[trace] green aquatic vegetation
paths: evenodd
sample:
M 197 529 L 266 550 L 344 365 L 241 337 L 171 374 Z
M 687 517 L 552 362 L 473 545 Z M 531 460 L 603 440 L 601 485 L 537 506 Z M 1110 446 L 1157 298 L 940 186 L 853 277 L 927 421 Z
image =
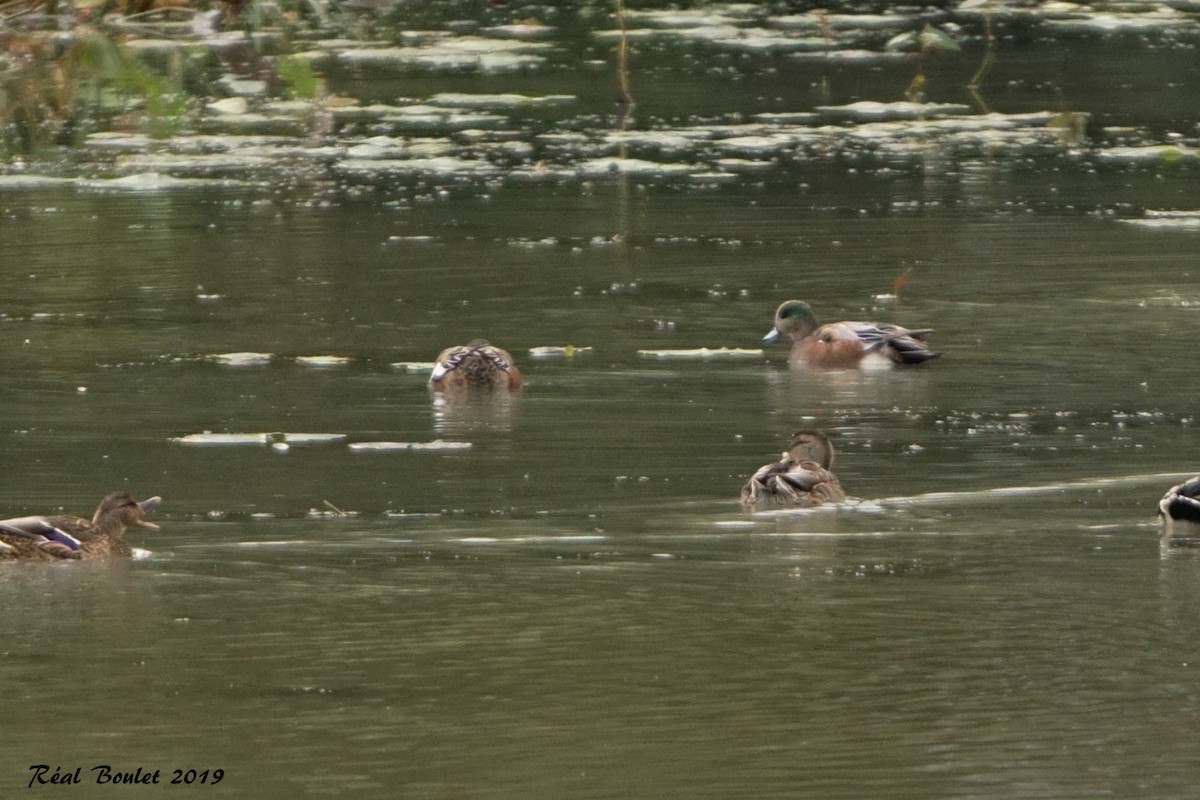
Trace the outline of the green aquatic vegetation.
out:
M 961 49 L 957 42 L 944 32 L 927 23 L 917 38 L 919 45 L 918 70 L 905 91 L 906 99 L 913 102 L 924 102 L 926 81 L 925 72 L 925 60 L 931 54 L 937 52 L 956 52 Z
M 19 54 L 20 62 L 0 83 L 0 127 L 3 131 L 3 146 L 6 151 L 28 152 L 49 144 L 69 144 L 104 119 L 119 127 L 139 126 L 155 137 L 167 137 L 177 129 L 188 104 L 181 87 L 182 68 L 177 57 L 172 60 L 167 75 L 149 68 L 105 31 L 83 27 L 67 36 L 38 31 L 8 37 L 4 43 L 9 53 Z
M 220 82 L 222 94 L 239 83 L 258 82 L 264 94 L 310 100 L 320 95 L 320 84 L 310 61 L 272 54 L 289 49 L 285 27 L 293 31 L 326 10 L 319 0 L 300 5 L 247 3 L 238 14 L 163 7 L 121 16 L 109 7 L 95 8 L 92 0 L 80 0 L 89 10 L 71 18 L 41 14 L 0 16 L 0 150 L 0 154 L 27 153 L 52 145 L 74 145 L 96 130 L 140 131 L 154 138 L 168 138 L 191 124 Z M 220 31 L 222 23 L 241 27 L 241 33 Z M 244 95 L 248 90 L 241 86 L 233 91 Z
M 281 57 L 276 60 L 275 65 L 276 72 L 281 79 L 290 86 L 294 96 L 301 99 L 316 99 L 318 92 L 318 81 L 310 62 L 292 57 Z
M 1194 156 L 1193 152 L 1176 145 L 1163 145 L 1156 148 L 1157 153 L 1159 154 L 1164 162 L 1172 164 L 1185 160 L 1189 156 Z
M 984 56 L 979 66 L 968 83 L 968 88 L 974 93 L 978 91 L 984 77 L 993 64 L 995 56 L 995 36 L 992 26 L 991 14 L 983 14 L 985 50 Z
M 181 87 L 181 70 L 178 57 L 172 58 L 172 75 L 160 75 L 134 59 L 129 54 L 117 49 L 117 68 L 110 79 L 118 92 L 129 98 L 137 98 L 142 104 L 141 126 L 154 138 L 167 138 L 179 129 L 188 108 L 188 99 Z
M 1047 127 L 1058 131 L 1060 139 L 1067 145 L 1082 145 L 1087 139 L 1086 129 L 1090 119 L 1090 114 L 1083 112 L 1059 112 L 1051 121 L 1047 123 Z

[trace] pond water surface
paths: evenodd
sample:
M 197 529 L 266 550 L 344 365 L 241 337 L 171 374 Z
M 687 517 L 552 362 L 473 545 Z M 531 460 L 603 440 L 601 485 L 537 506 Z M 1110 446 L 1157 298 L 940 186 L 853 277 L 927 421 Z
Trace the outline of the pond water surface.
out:
M 347 125 L 282 163 L 278 141 L 229 144 L 267 149 L 262 168 L 186 160 L 187 136 L 164 146 L 123 140 L 117 157 L 93 142 L 70 161 L 12 161 L 0 178 L 0 444 L 7 466 L 0 516 L 63 510 L 85 516 L 109 490 L 162 495 L 157 532 L 130 532 L 144 556 L 128 563 L 0 564 L 0 708 L 13 739 L 0 763 L 4 796 L 25 792 L 34 765 L 128 770 L 224 770 L 217 786 L 107 787 L 112 796 L 360 797 L 999 798 L 1193 797 L 1200 775 L 1200 549 L 1160 544 L 1153 513 L 1165 488 L 1200 469 L 1193 347 L 1200 320 L 1195 28 L 1107 34 L 1009 20 L 982 93 L 1016 122 L 985 121 L 963 88 L 983 53 L 979 18 L 962 15 L 964 52 L 928 59 L 928 101 L 964 106 L 937 125 L 808 118 L 731 132 L 755 115 L 900 99 L 914 72 L 912 57 L 833 66 L 781 49 L 645 34 L 631 64 L 639 143 L 613 142 L 611 19 L 563 20 L 534 8 L 565 31 L 540 67 L 499 74 L 330 70 L 331 90 L 384 104 L 449 91 L 573 96 L 525 117 L 511 111 L 478 134 Z M 659 358 L 641 351 L 758 347 L 780 300 L 805 298 L 824 320 L 871 318 L 930 328 L 941 359 L 912 371 L 811 373 L 788 368 L 785 347 L 739 357 Z M 740 484 L 801 426 L 829 431 L 851 503 L 797 514 L 747 514 L 736 503 Z M 480 335 L 509 348 L 527 377 L 523 393 L 496 403 L 444 403 L 428 394 L 422 362 Z M 1061 110 L 1093 115 L 1082 140 L 1045 126 Z M 203 434 L 283 433 L 238 445 L 178 441 Z M 403 450 L 352 449 L 355 442 L 441 443 Z M 920 21 L 853 42 L 883 55 L 883 41 Z M 418 162 L 414 141 L 460 161 Z M 748 28 L 745 5 L 714 8 Z M 569 346 L 574 353 L 535 358 L 532 348 Z

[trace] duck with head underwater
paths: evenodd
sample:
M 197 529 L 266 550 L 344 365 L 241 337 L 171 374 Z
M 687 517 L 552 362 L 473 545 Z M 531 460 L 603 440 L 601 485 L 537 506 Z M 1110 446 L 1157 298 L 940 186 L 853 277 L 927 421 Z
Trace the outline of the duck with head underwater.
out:
M 129 492 L 116 492 L 104 497 L 90 520 L 68 515 L 39 515 L 0 520 L 0 558 L 45 560 L 78 559 L 128 558 L 133 552 L 124 539 L 125 528 L 132 526 L 157 530 L 157 525 L 144 519 L 162 500 L 157 496 L 138 502 Z
M 865 368 L 920 364 L 941 355 L 929 349 L 925 340 L 931 329 L 910 330 L 890 323 L 844 321 L 820 325 L 808 304 L 798 300 L 790 300 L 781 304 L 776 311 L 773 329 L 763 338 L 763 342 L 773 342 L 786 335 L 793 342 L 789 361 L 795 365 L 824 369 Z
M 459 391 L 469 389 L 505 389 L 511 392 L 518 390 L 522 383 L 522 377 L 509 353 L 483 339 L 476 339 L 466 345 L 447 348 L 439 354 L 429 380 L 430 388 L 437 392 Z

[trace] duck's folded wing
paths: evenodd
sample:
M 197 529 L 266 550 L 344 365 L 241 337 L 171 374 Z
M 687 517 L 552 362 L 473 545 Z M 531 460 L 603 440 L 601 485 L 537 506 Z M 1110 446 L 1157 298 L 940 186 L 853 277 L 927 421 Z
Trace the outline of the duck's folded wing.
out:
M 874 352 L 886 346 L 890 348 L 893 354 L 893 359 L 905 363 L 918 363 L 938 357 L 939 353 L 930 350 L 925 340 L 932 329 L 911 330 L 887 323 L 855 323 L 854 332 L 866 353 Z
M 872 352 L 891 342 L 897 338 L 908 334 L 903 330 L 891 325 L 872 323 L 852 323 L 852 331 L 862 346 L 865 352 Z
M 73 551 L 80 549 L 82 543 L 75 537 L 49 522 L 45 517 L 35 516 L 0 520 L 0 534 L 28 538 L 36 540 L 56 542 Z
M 1172 493 L 1186 497 L 1190 499 L 1196 499 L 1200 500 L 1200 476 L 1196 476 L 1175 487 L 1171 490 Z
M 890 343 L 907 340 L 916 345 L 920 345 L 933 329 L 912 330 L 888 323 L 851 322 L 854 334 L 868 352 Z
M 790 483 L 781 480 L 788 470 L 795 466 L 794 462 L 787 459 L 767 464 L 759 468 L 748 480 L 742 490 L 742 502 L 755 504 L 770 498 L 789 497 L 794 496 L 795 492 Z
M 799 491 L 807 492 L 826 479 L 827 473 L 818 467 L 813 469 L 816 465 L 811 462 L 804 462 L 803 464 L 797 465 L 788 470 L 777 475 L 776 479 Z
M 806 460 L 792 466 L 789 470 L 778 476 L 778 479 L 799 490 L 808 492 L 821 485 L 840 485 L 836 476 L 816 462 Z

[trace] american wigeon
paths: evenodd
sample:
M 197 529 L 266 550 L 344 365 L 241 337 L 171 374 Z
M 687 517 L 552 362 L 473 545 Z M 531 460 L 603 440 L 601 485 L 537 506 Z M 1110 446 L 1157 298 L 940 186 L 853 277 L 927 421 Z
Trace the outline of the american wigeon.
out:
M 845 499 L 845 494 L 836 476 L 831 472 L 834 456 L 833 445 L 825 434 L 810 430 L 801 430 L 794 434 L 788 448 L 781 455 L 781 460 L 767 464 L 757 470 L 741 490 L 741 504 L 751 511 L 785 507 L 811 507 L 827 502 L 837 502 Z
M 793 364 L 826 369 L 838 369 L 868 366 L 914 365 L 938 357 L 939 353 L 930 350 L 925 341 L 931 329 L 911 330 L 888 323 L 845 321 L 820 325 L 809 305 L 799 300 L 789 300 L 780 305 L 775 314 L 774 328 L 763 338 L 763 342 L 772 342 L 785 335 L 793 341 L 790 360 Z

